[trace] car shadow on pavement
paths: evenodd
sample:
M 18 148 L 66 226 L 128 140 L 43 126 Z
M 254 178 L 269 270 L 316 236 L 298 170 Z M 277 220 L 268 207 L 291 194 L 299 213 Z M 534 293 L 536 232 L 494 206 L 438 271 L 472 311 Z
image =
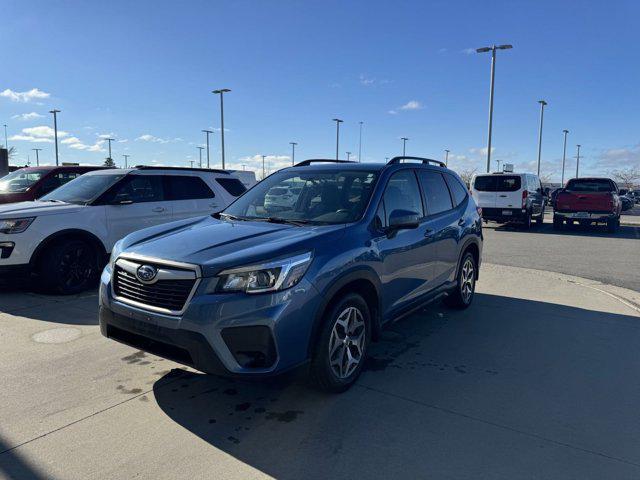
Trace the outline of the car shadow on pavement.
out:
M 561 230 L 556 230 L 549 224 L 545 224 L 541 226 L 533 225 L 530 230 L 525 230 L 519 224 L 493 224 L 487 228 L 492 228 L 496 231 L 505 231 L 532 234 L 546 234 L 576 236 L 589 236 L 607 238 L 640 239 L 640 227 L 621 225 L 617 231 L 613 233 L 608 232 L 604 226 L 595 226 L 565 225 Z
M 22 290 L 15 289 L 10 291 L 0 290 L 0 314 L 9 314 L 13 316 L 27 318 L 52 323 L 74 325 L 98 325 L 98 295 L 94 289 L 77 295 L 61 296 L 38 294 Z
M 638 317 L 605 313 L 548 303 L 477 293 L 474 306 L 464 312 L 452 311 L 437 303 L 391 326 L 371 349 L 366 370 L 353 388 L 340 396 L 321 393 L 300 379 L 275 383 L 233 380 L 177 369 L 155 382 L 153 392 L 158 405 L 169 418 L 212 446 L 267 475 L 280 479 L 379 478 L 469 477 L 470 472 L 483 472 L 493 478 L 512 478 L 527 475 L 544 465 L 545 476 L 559 478 L 571 476 L 601 478 L 640 472 L 640 438 L 627 420 L 635 417 L 640 394 L 634 382 L 622 382 L 615 371 L 635 379 L 640 370 L 640 358 L 633 353 L 635 342 L 640 341 Z M 623 331 L 624 345 L 613 343 L 611 333 Z M 603 420 L 602 411 L 615 411 Z
M 20 455 L 16 450 L 8 445 L 0 435 L 0 467 L 0 478 L 17 479 L 22 479 L 43 480 L 51 477 L 40 472 L 36 465 L 31 464 L 29 460 Z

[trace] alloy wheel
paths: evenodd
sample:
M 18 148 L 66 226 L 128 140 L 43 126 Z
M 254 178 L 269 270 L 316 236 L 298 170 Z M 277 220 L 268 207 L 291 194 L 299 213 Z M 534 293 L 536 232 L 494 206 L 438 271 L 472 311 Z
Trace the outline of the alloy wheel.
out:
M 72 245 L 65 250 L 60 260 L 59 269 L 60 276 L 65 287 L 70 288 L 74 288 L 82 285 L 90 278 L 93 273 L 93 266 L 91 253 L 86 247 L 79 245 Z
M 463 265 L 461 274 L 460 285 L 460 290 L 463 301 L 467 304 L 469 303 L 474 290 L 475 278 L 475 269 L 473 261 L 469 258 L 467 258 Z
M 364 351 L 366 336 L 366 325 L 361 311 L 355 307 L 351 306 L 346 308 L 339 314 L 332 330 L 329 342 L 329 360 L 332 371 L 338 378 L 343 379 L 348 377 L 355 371 L 362 361 L 364 357 Z

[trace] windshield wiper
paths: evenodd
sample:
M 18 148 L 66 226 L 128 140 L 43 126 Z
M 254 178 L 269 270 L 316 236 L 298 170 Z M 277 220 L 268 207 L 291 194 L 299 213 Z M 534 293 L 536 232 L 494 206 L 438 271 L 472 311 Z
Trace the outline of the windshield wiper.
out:
M 288 219 L 277 217 L 266 217 L 259 220 L 271 223 L 284 224 L 289 224 L 297 226 L 302 226 L 306 225 L 311 222 L 307 220 L 302 220 Z

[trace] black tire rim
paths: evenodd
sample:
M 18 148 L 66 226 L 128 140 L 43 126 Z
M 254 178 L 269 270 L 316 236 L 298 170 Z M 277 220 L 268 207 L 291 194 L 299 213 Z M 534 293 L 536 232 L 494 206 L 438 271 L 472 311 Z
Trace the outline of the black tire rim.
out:
M 65 289 L 73 289 L 83 287 L 92 277 L 94 270 L 94 263 L 91 250 L 85 245 L 78 244 L 76 245 L 70 245 L 62 252 L 58 270 L 60 280 Z
M 475 266 L 473 261 L 471 258 L 467 258 L 464 262 L 461 270 L 460 283 L 460 292 L 462 299 L 465 304 L 469 304 L 474 291 L 475 285 Z

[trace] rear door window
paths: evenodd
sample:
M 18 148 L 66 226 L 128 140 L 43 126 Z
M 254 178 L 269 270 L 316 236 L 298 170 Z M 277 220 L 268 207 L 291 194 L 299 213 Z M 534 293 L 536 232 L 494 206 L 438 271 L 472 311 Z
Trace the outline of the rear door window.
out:
M 198 199 L 214 198 L 214 194 L 207 184 L 198 176 L 165 176 L 165 184 L 167 188 L 167 199 L 172 201 Z
M 419 171 L 420 182 L 426 203 L 428 213 L 432 215 L 444 212 L 453 208 L 453 206 L 450 193 L 442 174 L 433 171 L 425 170 Z
M 496 191 L 505 192 L 511 192 L 519 190 L 521 187 L 521 176 L 507 176 L 497 175 L 496 178 Z
M 128 175 L 123 181 L 119 183 L 107 197 L 107 203 L 117 204 L 123 201 L 130 201 L 134 203 L 159 202 L 164 200 L 164 190 L 161 176 L 145 175 Z
M 479 191 L 490 192 L 496 192 L 496 176 L 476 176 L 474 183 L 474 188 Z

